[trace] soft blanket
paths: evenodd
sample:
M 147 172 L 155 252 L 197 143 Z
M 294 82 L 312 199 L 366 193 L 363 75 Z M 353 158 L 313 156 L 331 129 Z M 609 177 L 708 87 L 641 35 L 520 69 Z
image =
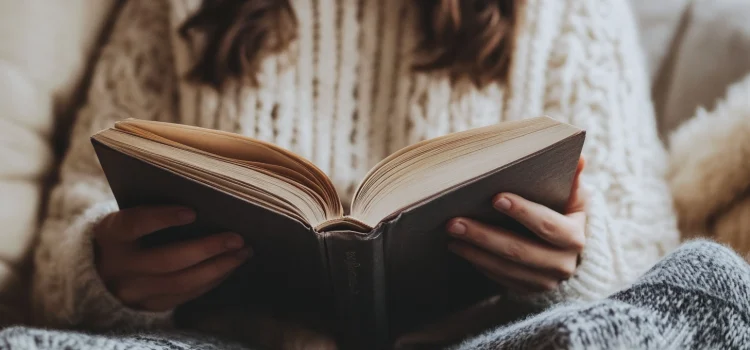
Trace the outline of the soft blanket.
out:
M 491 330 L 456 346 L 455 349 L 690 349 L 746 349 L 750 343 L 750 266 L 733 251 L 722 245 L 701 240 L 688 242 L 662 260 L 631 286 L 601 301 L 560 305 L 519 322 Z M 240 344 L 188 333 L 168 333 L 90 334 L 30 328 L 14 327 L 0 332 L 0 349 L 148 349 L 171 350 L 194 349 L 249 349 Z
M 675 211 L 678 215 L 680 231 L 684 237 L 706 237 L 730 246 L 742 255 L 750 257 L 750 73 L 729 87 L 724 97 L 718 101 L 713 109 L 699 109 L 693 117 L 684 123 L 669 136 L 670 159 L 667 180 L 672 192 Z

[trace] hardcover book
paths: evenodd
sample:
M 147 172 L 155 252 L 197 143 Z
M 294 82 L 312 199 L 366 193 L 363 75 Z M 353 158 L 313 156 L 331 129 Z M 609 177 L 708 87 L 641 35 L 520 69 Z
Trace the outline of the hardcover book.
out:
M 561 212 L 567 203 L 586 131 L 547 117 L 538 117 L 477 128 L 419 142 L 395 152 L 373 167 L 361 181 L 346 211 L 332 183 L 323 172 L 306 159 L 276 145 L 231 133 L 172 123 L 128 119 L 92 136 L 92 143 L 120 209 L 144 205 L 188 205 L 198 213 L 194 224 L 162 230 L 145 238 L 143 244 L 154 245 L 220 232 L 239 232 L 255 253 L 252 258 L 218 289 L 241 291 L 243 300 L 255 302 L 277 310 L 297 309 L 330 316 L 337 323 L 336 334 L 343 348 L 372 349 L 388 348 L 395 338 L 422 325 L 502 292 L 500 288 L 462 259 L 447 251 L 446 221 L 461 216 L 523 232 L 523 227 L 493 209 L 491 199 L 499 192 L 511 192 Z M 205 297 L 223 299 L 219 291 Z

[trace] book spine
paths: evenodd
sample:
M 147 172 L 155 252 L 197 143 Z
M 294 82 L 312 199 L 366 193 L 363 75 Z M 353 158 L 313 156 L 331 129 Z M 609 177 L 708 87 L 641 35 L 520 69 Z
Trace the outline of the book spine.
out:
M 375 232 L 365 235 L 351 231 L 334 231 L 327 234 L 325 239 L 332 285 L 340 326 L 340 346 L 344 349 L 386 349 L 389 342 L 386 312 L 386 296 L 383 251 L 382 227 Z

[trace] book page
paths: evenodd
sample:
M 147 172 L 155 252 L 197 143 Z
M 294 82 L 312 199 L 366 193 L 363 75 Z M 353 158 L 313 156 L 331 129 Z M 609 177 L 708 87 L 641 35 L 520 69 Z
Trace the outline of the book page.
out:
M 512 122 L 508 122 L 452 134 L 418 143 L 395 153 L 381 162 L 371 170 L 359 186 L 354 198 L 351 215 L 369 226 L 376 226 L 381 220 L 420 202 L 518 160 L 531 155 L 582 131 L 570 125 L 558 122 L 548 117 L 541 117 Z
M 334 187 L 324 173 L 307 160 L 277 146 L 235 134 L 183 125 L 139 120 L 129 120 L 115 124 L 115 128 L 102 131 L 92 137 L 107 146 L 138 159 L 148 162 L 246 200 L 314 226 L 342 217 L 343 209 Z
M 325 174 L 311 162 L 291 152 L 273 144 L 231 133 L 185 125 L 132 119 L 116 123 L 115 128 L 141 137 L 212 157 L 217 157 L 225 161 L 241 165 L 248 165 L 265 168 L 275 173 L 291 179 L 306 186 L 311 188 L 322 195 L 327 203 L 336 203 L 340 208 L 340 201 L 333 185 Z

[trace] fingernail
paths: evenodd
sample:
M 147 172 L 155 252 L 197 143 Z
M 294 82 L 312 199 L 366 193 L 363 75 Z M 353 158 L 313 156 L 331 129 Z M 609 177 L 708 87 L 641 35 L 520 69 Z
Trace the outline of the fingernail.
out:
M 195 219 L 195 215 L 196 216 L 194 211 L 189 209 L 180 209 L 177 214 L 178 217 L 181 222 L 183 222 L 187 223 L 191 222 Z
M 511 205 L 511 204 L 510 200 L 504 197 L 502 197 L 494 202 L 494 207 L 497 209 L 502 211 L 506 211 L 510 209 Z
M 251 256 L 252 251 L 248 248 L 244 249 L 243 249 L 235 253 L 235 257 L 239 260 L 244 260 Z
M 466 231 L 466 227 L 463 223 L 457 222 L 455 222 L 449 226 L 449 232 L 455 235 L 461 235 L 465 233 Z
M 244 244 L 244 240 L 238 235 L 231 235 L 225 242 L 225 248 L 228 250 L 232 250 L 241 248 Z

